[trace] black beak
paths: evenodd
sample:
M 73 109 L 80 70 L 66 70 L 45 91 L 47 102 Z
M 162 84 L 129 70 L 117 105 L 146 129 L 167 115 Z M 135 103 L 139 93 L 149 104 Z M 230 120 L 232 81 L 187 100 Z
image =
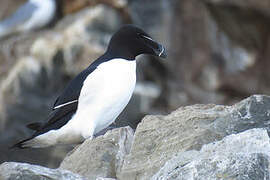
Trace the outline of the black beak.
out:
M 146 45 L 150 48 L 151 48 L 154 54 L 152 54 L 162 58 L 166 58 L 167 56 L 165 48 L 160 44 L 156 42 L 152 39 L 151 38 L 146 36 L 142 36 L 142 37 L 144 40 Z

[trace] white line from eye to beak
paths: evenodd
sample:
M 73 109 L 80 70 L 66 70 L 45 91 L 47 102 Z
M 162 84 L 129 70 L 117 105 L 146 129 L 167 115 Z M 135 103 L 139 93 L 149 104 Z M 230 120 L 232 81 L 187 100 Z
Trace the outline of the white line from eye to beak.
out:
M 78 102 L 78 100 L 73 100 L 75 101 L 71 101 L 57 106 L 52 109 L 57 109 L 62 107 L 73 103 Z
M 143 37 L 149 40 L 154 41 L 154 40 L 149 37 L 143 35 Z
M 159 58 L 161 56 L 164 51 L 165 50 L 163 46 L 162 45 L 162 50 L 159 55 Z

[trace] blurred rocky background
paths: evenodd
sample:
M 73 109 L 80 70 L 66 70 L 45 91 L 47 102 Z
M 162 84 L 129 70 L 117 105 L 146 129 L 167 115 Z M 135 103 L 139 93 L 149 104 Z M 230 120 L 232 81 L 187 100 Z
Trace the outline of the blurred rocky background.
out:
M 269 33 L 270 23 L 270 0 L 264 0 L 257 1 L 229 0 L 115 0 L 58 0 L 57 15 L 52 23 L 46 27 L 36 31 L 11 35 L 0 40 L 0 163 L 7 161 L 18 161 L 32 163 L 56 168 L 72 147 L 57 147 L 42 149 L 12 150 L 8 149 L 13 143 L 33 133 L 24 126 L 33 121 L 44 121 L 57 96 L 71 79 L 104 52 L 111 35 L 123 24 L 132 23 L 142 28 L 167 47 L 168 58 L 164 61 L 148 56 L 142 56 L 138 58 L 138 80 L 134 95 L 128 106 L 118 119 L 114 127 L 130 125 L 134 130 L 145 114 L 166 114 L 182 106 L 193 104 L 206 104 L 210 103 L 230 105 L 256 93 L 270 94 L 270 71 L 268 71 L 270 51 Z M 17 9 L 26 0 L 0 0 L 0 18 L 4 19 Z M 123 177 L 128 176 L 129 173 L 119 175 Z M 164 174 L 166 170 L 158 172 Z M 130 168 L 126 163 L 125 167 Z

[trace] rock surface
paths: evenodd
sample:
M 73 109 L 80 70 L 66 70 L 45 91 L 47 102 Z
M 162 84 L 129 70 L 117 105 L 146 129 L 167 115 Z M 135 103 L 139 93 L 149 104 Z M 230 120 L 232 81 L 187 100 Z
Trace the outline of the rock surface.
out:
M 117 173 L 122 167 L 125 155 L 129 153 L 133 138 L 133 130 L 129 127 L 125 127 L 123 128 L 116 129 L 107 132 L 104 136 L 100 136 L 92 140 L 87 140 L 81 145 L 77 148 L 72 151 L 63 161 L 60 166 L 61 169 L 65 169 L 81 175 L 88 178 L 90 180 L 94 180 L 97 178 L 115 178 Z
M 16 180 L 14 179 L 23 180 L 85 180 L 87 179 L 80 176 L 70 172 L 66 170 L 51 169 L 35 165 L 32 165 L 24 163 L 7 162 L 0 165 L 0 179 L 3 180 Z
M 197 105 L 182 107 L 167 116 L 146 116 L 139 125 L 136 130 L 132 147 L 130 152 L 125 158 L 124 164 L 120 173 L 116 176 L 120 179 L 148 179 L 154 175 L 162 166 L 178 152 L 178 153 L 190 150 L 200 150 L 203 145 L 220 140 L 230 134 L 242 132 L 249 129 L 263 127 L 269 130 L 268 124 L 269 120 L 270 97 L 266 96 L 255 95 L 240 102 L 232 106 L 208 105 Z
M 233 179 L 238 180 L 242 179 L 249 180 L 261 180 L 270 178 L 269 164 L 270 156 L 270 148 L 269 137 L 267 131 L 263 129 L 252 129 L 238 134 L 234 134 L 226 137 L 220 141 L 204 145 L 200 151 L 193 150 L 180 153 L 167 162 L 160 170 L 157 174 L 152 177 L 152 180 L 167 180 L 171 179 L 186 180 L 193 180 L 191 179 L 204 180 Z

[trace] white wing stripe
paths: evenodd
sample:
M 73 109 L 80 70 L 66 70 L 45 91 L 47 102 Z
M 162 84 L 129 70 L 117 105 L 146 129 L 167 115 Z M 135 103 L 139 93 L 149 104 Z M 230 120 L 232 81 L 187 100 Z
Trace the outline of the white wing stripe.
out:
M 57 109 L 62 107 L 73 103 L 78 102 L 78 100 L 75 100 L 68 102 L 57 106 L 52 109 Z

